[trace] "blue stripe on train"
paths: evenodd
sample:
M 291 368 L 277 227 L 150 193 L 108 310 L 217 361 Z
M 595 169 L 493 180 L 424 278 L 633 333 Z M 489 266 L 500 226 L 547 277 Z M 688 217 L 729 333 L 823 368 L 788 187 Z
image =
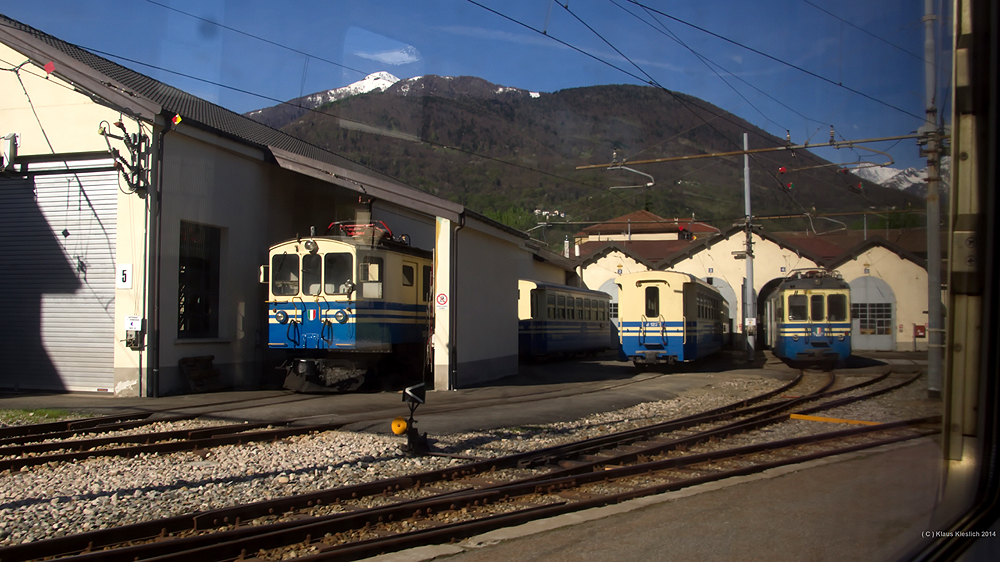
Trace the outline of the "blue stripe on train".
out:
M 404 343 L 421 343 L 426 336 L 428 317 L 425 305 L 409 305 L 398 303 L 369 302 L 353 303 L 349 311 L 344 302 L 318 302 L 295 303 L 285 302 L 269 306 L 268 347 L 280 349 L 362 349 L 366 350 L 387 349 L 392 345 Z M 289 321 L 283 324 L 276 322 L 275 313 L 280 310 L 288 315 Z M 348 316 L 346 323 L 340 323 L 335 316 L 339 310 Z

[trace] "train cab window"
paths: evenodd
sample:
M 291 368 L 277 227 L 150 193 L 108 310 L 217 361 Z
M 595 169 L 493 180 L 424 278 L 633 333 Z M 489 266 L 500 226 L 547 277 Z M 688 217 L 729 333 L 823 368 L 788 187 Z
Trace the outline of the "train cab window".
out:
M 402 265 L 402 282 L 403 286 L 413 286 L 415 281 L 415 272 L 413 267 L 409 265 Z
M 349 287 L 353 277 L 353 263 L 352 256 L 347 253 L 329 253 L 324 256 L 324 269 L 325 281 L 324 290 L 326 294 L 347 294 Z
M 271 272 L 271 283 L 273 296 L 293 296 L 298 294 L 299 290 L 298 286 L 299 278 L 299 256 L 294 254 L 280 254 L 272 257 Z
M 810 301 L 811 315 L 810 317 L 812 321 L 822 321 L 826 319 L 825 306 L 825 300 L 824 295 L 812 295 Z
M 302 257 L 302 268 L 301 272 L 303 293 L 309 295 L 320 295 L 322 287 L 322 258 L 316 254 L 307 254 Z
M 806 295 L 788 295 L 788 321 L 806 321 L 808 318 L 808 301 Z
M 830 294 L 827 299 L 828 315 L 829 322 L 844 322 L 848 320 L 847 294 Z
M 546 298 L 547 310 L 547 319 L 552 320 L 556 318 L 556 299 L 555 295 L 551 294 L 547 294 Z
M 432 290 L 432 266 L 422 266 L 422 298 L 423 302 L 428 302 L 431 300 Z
M 645 316 L 650 317 L 659 317 L 659 291 L 658 287 L 652 286 L 650 287 L 646 287 L 645 292 Z

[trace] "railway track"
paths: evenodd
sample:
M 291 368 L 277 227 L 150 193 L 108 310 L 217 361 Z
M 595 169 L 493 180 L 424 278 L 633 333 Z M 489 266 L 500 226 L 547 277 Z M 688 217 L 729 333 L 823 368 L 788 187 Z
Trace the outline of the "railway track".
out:
M 370 412 L 364 416 L 354 416 L 348 421 L 318 424 L 309 423 L 315 416 L 293 418 L 283 421 L 236 423 L 184 430 L 134 433 L 130 431 L 160 423 L 197 419 L 198 413 L 155 412 L 105 416 L 32 425 L 0 428 L 0 471 L 98 457 L 130 456 L 204 450 L 220 446 L 275 441 L 292 436 L 339 429 L 348 423 L 380 422 L 398 415 L 398 410 Z M 613 383 L 603 383 L 570 391 L 562 390 L 546 390 L 516 397 L 520 403 L 593 393 L 636 384 L 660 375 L 652 374 Z M 494 398 L 469 398 L 460 405 L 430 405 L 421 410 L 424 415 L 470 410 L 502 402 Z M 208 411 L 217 416 L 219 406 L 233 406 L 230 410 L 247 408 L 248 401 L 226 401 L 199 406 L 196 411 Z M 319 399 L 315 397 L 289 394 L 261 399 L 272 404 L 284 404 Z M 99 437 L 84 437 L 100 433 Z
M 712 411 L 605 436 L 446 469 L 162 520 L 36 542 L 0 549 L 0 561 L 65 557 L 75 560 L 231 560 L 252 555 L 257 559 L 280 559 L 289 549 L 325 559 L 348 559 L 426 543 L 460 538 L 502 526 L 636 497 L 777 466 L 934 433 L 934 427 L 915 430 L 911 427 L 933 423 L 927 419 L 871 426 L 736 448 L 725 446 L 726 438 L 778 423 L 807 423 L 791 420 L 791 415 L 804 416 L 874 396 L 913 382 L 915 377 L 897 384 L 886 375 L 832 390 L 836 382 L 832 375 L 825 381 L 804 383 L 802 373 L 796 381 L 774 391 Z M 831 444 L 824 449 L 802 449 L 815 441 Z M 739 463 L 738 467 L 724 468 L 722 462 Z M 787 396 L 794 388 L 799 396 Z M 705 452 L 698 447 L 718 448 Z

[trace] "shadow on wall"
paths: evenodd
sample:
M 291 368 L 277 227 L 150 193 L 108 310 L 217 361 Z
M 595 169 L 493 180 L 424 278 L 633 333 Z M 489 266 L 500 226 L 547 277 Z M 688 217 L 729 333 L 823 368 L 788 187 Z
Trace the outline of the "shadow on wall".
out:
M 58 239 L 36 203 L 34 182 L 30 179 L 0 177 L 0 291 L 7 306 L 5 311 L 3 336 L 0 340 L 0 388 L 19 390 L 24 389 L 65 390 L 64 384 L 45 347 L 42 337 L 42 299 L 45 294 L 73 294 L 82 286 L 75 269 L 68 260 Z M 67 326 L 67 333 L 71 334 L 71 328 Z

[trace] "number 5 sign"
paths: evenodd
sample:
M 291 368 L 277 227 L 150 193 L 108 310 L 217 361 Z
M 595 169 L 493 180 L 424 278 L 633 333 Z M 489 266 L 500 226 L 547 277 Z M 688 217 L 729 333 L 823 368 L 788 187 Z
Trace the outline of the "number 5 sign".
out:
M 132 264 L 118 264 L 116 270 L 116 289 L 132 289 Z

